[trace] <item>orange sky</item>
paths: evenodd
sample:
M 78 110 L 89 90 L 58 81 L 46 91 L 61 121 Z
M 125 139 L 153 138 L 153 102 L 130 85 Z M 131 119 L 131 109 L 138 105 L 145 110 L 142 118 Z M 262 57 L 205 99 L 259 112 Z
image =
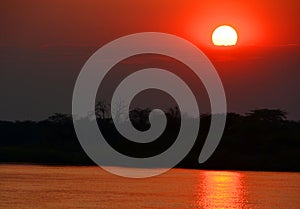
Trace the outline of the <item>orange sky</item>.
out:
M 42 119 L 55 112 L 70 112 L 71 97 L 76 78 L 82 66 L 86 60 L 93 52 L 106 43 L 124 35 L 138 32 L 153 31 L 170 33 L 183 37 L 195 44 L 207 54 L 214 64 L 222 79 L 227 96 L 229 111 L 244 112 L 254 108 L 266 107 L 271 108 L 281 108 L 290 112 L 290 118 L 300 119 L 300 99 L 298 95 L 300 70 L 300 18 L 299 13 L 300 1 L 296 0 L 279 1 L 275 0 L 229 1 L 213 0 L 209 1 L 155 0 L 151 1 L 141 0 L 75 0 L 45 0 L 41 1 L 33 0 L 22 1 L 16 0 L 2 0 L 0 8 L 0 93 L 3 103 L 1 108 L 0 119 Z M 212 46 L 211 37 L 214 28 L 223 24 L 232 25 L 237 30 L 239 37 L 237 47 L 224 49 Z

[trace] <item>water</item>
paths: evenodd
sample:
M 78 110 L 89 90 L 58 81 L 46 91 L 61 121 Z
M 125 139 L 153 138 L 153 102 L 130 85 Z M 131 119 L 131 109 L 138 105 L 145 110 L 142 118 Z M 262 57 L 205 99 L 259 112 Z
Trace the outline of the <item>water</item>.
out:
M 104 171 L 100 168 L 96 167 L 60 167 L 17 165 L 0 165 L 0 208 L 92 208 L 117 209 L 126 208 L 130 209 L 139 208 L 174 208 L 178 209 L 191 208 L 273 208 L 300 208 L 300 173 L 274 172 L 208 171 L 200 170 L 174 169 L 160 176 L 146 179 L 129 179 L 115 176 Z

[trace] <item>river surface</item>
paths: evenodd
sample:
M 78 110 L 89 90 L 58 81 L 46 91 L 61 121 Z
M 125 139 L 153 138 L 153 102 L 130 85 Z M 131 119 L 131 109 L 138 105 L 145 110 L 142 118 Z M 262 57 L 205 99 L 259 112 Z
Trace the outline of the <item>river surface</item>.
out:
M 284 209 L 293 208 L 300 208 L 300 173 L 278 172 L 220 171 L 215 171 L 180 169 L 173 169 L 166 173 L 159 176 L 145 179 L 131 179 L 120 177 L 110 174 L 98 167 L 47 166 L 25 165 L 0 165 L 0 208 L 85 208 L 122 209 L 146 208 L 150 209 L 163 208 L 173 209 L 200 208 L 210 209 L 215 208 L 228 208 L 232 209 L 237 208 L 268 208 L 273 209 L 280 208 Z

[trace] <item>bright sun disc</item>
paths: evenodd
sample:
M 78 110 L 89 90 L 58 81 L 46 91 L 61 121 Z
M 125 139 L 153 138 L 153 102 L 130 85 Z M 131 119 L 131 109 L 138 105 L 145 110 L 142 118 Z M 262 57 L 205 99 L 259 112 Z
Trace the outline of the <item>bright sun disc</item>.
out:
M 236 45 L 238 37 L 238 36 L 234 28 L 230 27 L 232 26 L 222 25 L 224 26 L 219 26 L 219 27 L 215 29 L 212 35 L 212 41 L 215 46 L 231 46 Z

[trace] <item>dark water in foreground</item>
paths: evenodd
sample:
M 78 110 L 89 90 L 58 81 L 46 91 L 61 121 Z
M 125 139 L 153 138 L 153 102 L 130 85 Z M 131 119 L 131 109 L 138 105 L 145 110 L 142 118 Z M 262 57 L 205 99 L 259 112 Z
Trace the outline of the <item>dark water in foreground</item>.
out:
M 130 209 L 137 208 L 176 208 L 180 209 L 187 208 L 288 208 L 300 208 L 300 173 L 272 172 L 247 172 L 213 171 L 178 169 L 174 169 L 160 176 L 146 179 L 129 179 L 115 176 L 104 171 L 100 168 L 96 167 L 56 167 L 21 165 L 0 165 L 0 208 L 110 208 L 117 209 L 126 208 Z

